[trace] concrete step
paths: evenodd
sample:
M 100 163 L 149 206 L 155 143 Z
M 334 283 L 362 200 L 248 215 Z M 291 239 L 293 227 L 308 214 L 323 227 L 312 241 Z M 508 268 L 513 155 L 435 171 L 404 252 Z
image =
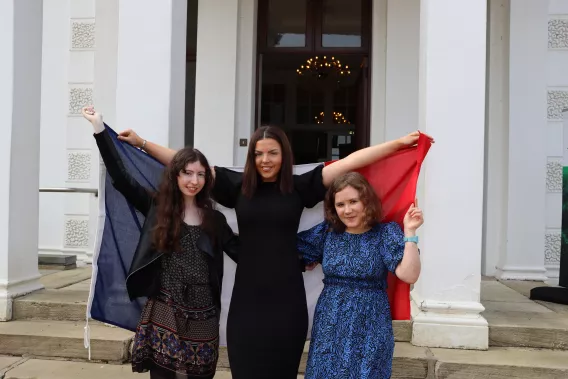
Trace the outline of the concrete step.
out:
M 562 350 L 568 350 L 568 329 L 567 320 L 563 318 L 553 317 L 548 318 L 541 316 L 539 318 L 517 319 L 505 316 L 484 314 L 489 323 L 489 345 L 495 347 L 519 347 L 538 348 Z
M 16 320 L 44 320 L 67 321 L 81 321 L 85 320 L 86 308 L 89 292 L 86 288 L 85 282 L 81 282 L 72 286 L 61 289 L 44 289 L 22 297 L 15 299 L 13 305 L 13 318 Z M 396 342 L 410 342 L 412 335 L 412 321 L 398 321 L 393 321 L 393 326 Z
M 412 337 L 412 320 L 394 320 L 393 323 L 393 330 L 396 342 L 410 342 Z
M 487 319 L 489 326 L 489 338 L 490 346 L 501 347 L 525 347 L 568 350 L 568 313 L 565 312 L 568 307 L 542 302 L 534 302 L 524 295 L 529 293 L 531 288 L 539 284 L 534 282 L 526 282 L 508 281 L 503 283 L 493 280 L 489 281 L 482 281 L 481 301 L 486 310 L 481 314 Z
M 84 346 L 84 323 L 67 321 L 39 321 L 18 320 L 0 323 L 0 354 L 9 355 L 28 355 L 40 357 L 52 357 L 76 359 L 88 359 L 88 351 Z M 130 347 L 133 333 L 119 328 L 115 328 L 99 324 L 91 324 L 90 328 L 91 344 L 91 358 L 95 360 L 117 362 L 126 362 L 130 356 Z
M 491 348 L 487 351 L 474 351 L 451 349 L 430 349 L 434 363 L 433 377 L 443 379 L 466 378 L 515 379 L 559 379 L 568 377 L 568 351 L 561 351 L 515 348 Z
M 42 320 L 65 321 L 84 321 L 86 318 L 86 309 L 89 292 L 84 291 L 44 289 L 19 298 L 16 298 L 13 303 L 13 318 L 16 320 Z
M 130 364 L 118 365 L 100 364 L 81 362 L 77 362 L 46 360 L 31 359 L 26 361 L 21 362 L 18 366 L 13 368 L 7 372 L 5 379 L 32 379 L 98 379 L 102 378 L 107 379 L 136 379 L 147 378 L 149 374 L 143 375 L 137 373 L 133 373 Z M 230 371 L 217 371 L 214 379 L 232 379 Z M 304 375 L 298 375 L 297 379 L 303 379 Z M 2 362 L 0 357 L 0 363 Z
M 74 269 L 77 267 L 75 255 L 51 254 L 44 254 L 42 253 L 38 255 L 38 269 L 58 269 L 67 270 Z
M 40 281 L 46 289 L 59 289 L 68 287 L 74 284 L 82 282 L 90 279 L 91 277 L 92 269 L 90 265 L 85 267 L 79 267 L 75 269 L 62 271 L 60 270 L 54 271 L 41 277 Z
M 487 351 L 477 351 L 421 348 L 405 343 L 396 343 L 392 378 L 419 379 L 456 379 L 460 378 L 477 379 L 559 379 L 568 377 L 568 352 L 562 351 L 510 348 L 492 348 Z M 0 376 L 5 371 L 5 379 L 77 379 L 94 379 L 103 378 L 107 379 L 140 378 L 139 374 L 132 373 L 130 364 L 107 364 L 84 362 L 72 362 L 59 360 L 4 358 L 0 357 Z M 216 379 L 231 379 L 230 371 L 219 366 Z M 271 378 L 270 372 L 266 372 L 266 377 Z M 299 373 L 298 379 L 304 377 Z

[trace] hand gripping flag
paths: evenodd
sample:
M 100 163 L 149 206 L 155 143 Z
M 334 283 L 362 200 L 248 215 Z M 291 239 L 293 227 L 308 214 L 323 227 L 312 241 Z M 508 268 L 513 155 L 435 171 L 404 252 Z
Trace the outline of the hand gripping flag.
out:
M 131 302 L 128 296 L 125 283 L 127 274 L 139 239 L 144 217 L 135 210 L 114 187 L 105 169 L 101 166 L 99 190 L 99 213 L 98 226 L 93 257 L 93 271 L 87 311 L 87 322 L 89 318 L 130 330 L 135 330 L 146 299 L 141 298 Z M 385 216 L 384 221 L 395 221 L 402 225 L 403 216 L 415 198 L 416 188 L 421 165 L 430 147 L 430 140 L 421 134 L 417 146 L 400 151 L 382 160 L 359 170 L 369 181 L 381 199 Z M 142 185 L 153 191 L 159 187 L 163 165 L 145 153 L 118 140 L 114 131 L 107 127 L 128 172 Z M 410 309 L 409 286 L 390 274 L 388 281 L 388 293 L 393 320 L 410 320 Z M 221 345 L 226 345 L 226 319 L 232 292 L 236 267 L 233 261 L 225 256 L 225 269 L 223 283 L 220 340 Z M 323 287 L 323 273 L 320 265 L 316 269 L 303 273 L 309 312 L 309 329 L 310 333 L 316 303 Z M 323 221 L 323 203 L 311 209 L 305 209 L 301 218 L 299 231 L 305 230 Z M 219 209 L 223 212 L 232 228 L 237 234 L 238 228 L 234 210 L 224 208 L 219 205 Z M 321 163 L 294 166 L 295 173 L 300 174 L 309 171 Z M 89 347 L 88 341 L 89 337 L 87 324 L 85 346 Z M 242 171 L 243 167 L 229 167 L 233 170 Z M 276 269 L 267 266 L 267 270 Z

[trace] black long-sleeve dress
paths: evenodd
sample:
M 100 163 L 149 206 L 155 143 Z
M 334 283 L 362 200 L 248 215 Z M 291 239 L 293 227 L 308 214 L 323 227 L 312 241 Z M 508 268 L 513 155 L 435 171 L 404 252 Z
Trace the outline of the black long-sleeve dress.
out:
M 253 379 L 257 378 L 286 379 L 296 378 L 308 328 L 308 312 L 301 267 L 296 247 L 298 226 L 303 209 L 312 207 L 323 200 L 326 191 L 322 179 L 322 165 L 311 171 L 294 177 L 294 191 L 290 194 L 282 194 L 277 183 L 260 183 L 253 197 L 249 199 L 241 193 L 242 174 L 216 166 L 216 178 L 213 194 L 216 201 L 226 207 L 235 209 L 239 230 L 240 244 L 239 259 L 227 322 L 227 339 L 230 367 L 234 379 Z

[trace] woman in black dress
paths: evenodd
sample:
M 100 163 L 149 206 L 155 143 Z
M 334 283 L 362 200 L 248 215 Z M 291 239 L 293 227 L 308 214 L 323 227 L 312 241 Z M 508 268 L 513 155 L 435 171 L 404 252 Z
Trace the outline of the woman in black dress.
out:
M 130 269 L 126 284 L 130 298 L 148 297 L 137 327 L 132 352 L 132 371 L 137 372 L 150 371 L 150 379 L 192 378 L 209 379 L 214 378 L 218 357 L 220 301 L 223 266 L 223 250 L 236 261 L 237 239 L 221 213 L 214 210 L 210 196 L 213 180 L 210 167 L 205 157 L 196 149 L 186 148 L 179 151 L 167 166 L 159 190 L 156 194 L 151 193 L 127 173 L 108 130 L 104 126 L 101 115 L 95 112 L 92 107 L 85 107 L 82 114 L 93 124 L 97 145 L 114 186 L 145 218 L 141 236 Z
M 293 156 L 289 142 L 283 131 L 275 127 L 261 127 L 256 130 L 251 138 L 244 173 L 240 173 L 221 167 L 214 167 L 215 183 L 212 196 L 217 202 L 236 211 L 240 241 L 239 258 L 227 323 L 227 338 L 230 367 L 234 379 L 275 378 L 289 379 L 296 378 L 308 328 L 308 315 L 305 291 L 296 245 L 297 233 L 302 212 L 305 207 L 312 207 L 324 199 L 326 189 L 336 177 L 374 162 L 402 148 L 416 144 L 420 132 L 415 132 L 399 139 L 357 151 L 345 158 L 327 166 L 322 165 L 302 175 L 293 175 Z M 166 164 L 176 152 L 142 139 L 131 130 L 120 133 L 119 138 L 136 146 L 144 145 L 147 152 Z

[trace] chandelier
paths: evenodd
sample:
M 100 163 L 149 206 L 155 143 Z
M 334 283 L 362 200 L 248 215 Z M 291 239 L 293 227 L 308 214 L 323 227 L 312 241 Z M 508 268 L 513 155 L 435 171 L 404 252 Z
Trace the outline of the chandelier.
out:
M 306 63 L 302 65 L 296 70 L 298 75 L 301 76 L 311 75 L 319 79 L 326 79 L 330 74 L 334 74 L 340 77 L 351 75 L 351 73 L 348 65 L 343 66 L 340 61 L 332 56 L 329 60 L 326 55 L 322 57 L 317 56 L 307 59 Z
M 336 124 L 350 124 L 350 122 L 346 119 L 345 118 L 341 112 L 338 112 L 334 111 L 333 114 L 333 123 Z M 319 115 L 314 117 L 316 124 L 323 124 L 324 122 L 324 113 L 323 111 L 319 113 Z

